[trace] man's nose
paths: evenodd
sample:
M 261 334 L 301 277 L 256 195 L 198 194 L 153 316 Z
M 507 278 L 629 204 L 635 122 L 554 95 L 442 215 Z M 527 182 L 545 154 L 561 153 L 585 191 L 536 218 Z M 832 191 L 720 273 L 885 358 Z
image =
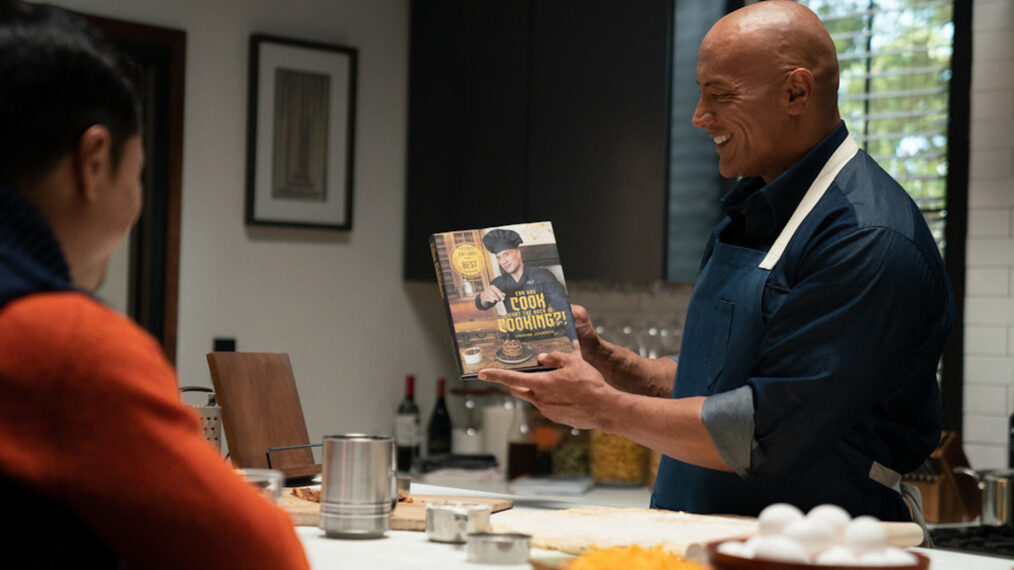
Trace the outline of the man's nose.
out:
M 709 110 L 705 108 L 703 97 L 700 97 L 692 118 L 692 125 L 701 129 L 706 129 L 708 125 L 713 121 L 713 113 Z

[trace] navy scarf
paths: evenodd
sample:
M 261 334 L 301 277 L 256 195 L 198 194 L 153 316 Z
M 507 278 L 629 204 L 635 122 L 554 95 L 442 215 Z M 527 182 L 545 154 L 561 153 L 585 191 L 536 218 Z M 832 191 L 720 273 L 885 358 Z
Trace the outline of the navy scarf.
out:
M 0 308 L 20 297 L 39 292 L 74 290 L 65 258 L 52 230 L 33 204 L 10 185 L 0 182 Z

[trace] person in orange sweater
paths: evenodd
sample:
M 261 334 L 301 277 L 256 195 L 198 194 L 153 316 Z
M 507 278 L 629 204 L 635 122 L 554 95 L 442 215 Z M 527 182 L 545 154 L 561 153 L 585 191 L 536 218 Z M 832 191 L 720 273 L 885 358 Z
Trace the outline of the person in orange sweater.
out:
M 309 567 L 290 518 L 243 480 L 203 438 L 198 418 L 180 401 L 176 376 L 155 340 L 134 323 L 99 303 L 90 294 L 102 281 L 109 256 L 138 217 L 142 198 L 140 176 L 143 166 L 139 98 L 116 53 L 82 19 L 52 7 L 0 0 L 0 497 L 9 521 L 2 536 L 4 566 L 23 568 L 251 568 L 292 569 Z

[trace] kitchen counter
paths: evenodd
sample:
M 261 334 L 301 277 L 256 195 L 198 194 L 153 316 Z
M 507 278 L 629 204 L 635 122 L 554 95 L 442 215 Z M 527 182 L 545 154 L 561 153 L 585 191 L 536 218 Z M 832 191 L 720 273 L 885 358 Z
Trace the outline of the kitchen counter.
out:
M 467 562 L 463 545 L 452 545 L 428 542 L 423 532 L 391 531 L 383 539 L 343 540 L 326 538 L 321 530 L 315 527 L 297 527 L 297 533 L 304 545 L 312 568 L 316 570 L 339 569 L 401 570 L 408 569 L 474 570 L 487 566 Z M 579 497 L 525 497 L 414 483 L 410 492 L 432 495 L 483 496 L 508 496 L 515 500 L 515 509 L 559 509 L 591 504 L 591 500 L 597 497 L 617 497 L 611 493 L 596 495 L 596 490 Z M 914 550 L 930 557 L 932 569 L 1012 570 L 1013 560 L 930 549 L 916 548 Z M 530 565 L 491 565 L 487 567 L 503 570 L 530 570 Z M 532 548 L 532 557 L 562 555 L 557 552 Z M 629 489 L 609 489 L 605 491 L 632 491 Z M 580 500 L 580 504 L 575 504 L 574 498 Z

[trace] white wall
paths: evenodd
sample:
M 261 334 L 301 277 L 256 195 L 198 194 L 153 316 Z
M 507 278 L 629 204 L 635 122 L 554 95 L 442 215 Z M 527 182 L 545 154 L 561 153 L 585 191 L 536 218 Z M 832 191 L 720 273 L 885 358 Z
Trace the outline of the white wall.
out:
M 1008 416 L 1014 411 L 1014 0 L 976 0 L 973 9 L 973 52 L 971 118 L 971 143 L 965 320 L 964 446 L 972 466 L 978 468 L 1007 467 Z
M 406 151 L 409 13 L 407 0 L 131 0 L 56 0 L 57 4 L 80 11 L 183 30 L 187 35 L 178 351 L 177 363 L 181 384 L 211 385 L 205 357 L 215 336 L 234 336 L 240 350 L 289 352 L 312 440 L 326 433 L 357 431 L 390 433 L 405 373 L 416 372 L 422 410 L 429 413 L 437 374 L 453 375 L 454 369 L 438 290 L 434 284 L 404 284 L 401 277 Z M 248 38 L 254 32 L 345 45 L 359 49 L 353 228 L 349 233 L 244 227 Z

